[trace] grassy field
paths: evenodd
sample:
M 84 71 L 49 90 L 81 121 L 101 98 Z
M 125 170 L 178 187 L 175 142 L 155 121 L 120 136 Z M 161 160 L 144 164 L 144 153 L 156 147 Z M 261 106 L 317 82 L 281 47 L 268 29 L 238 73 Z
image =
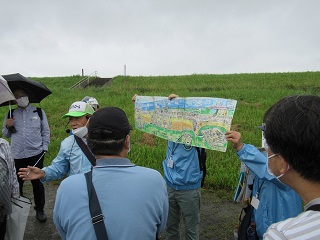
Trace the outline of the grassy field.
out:
M 279 99 L 285 96 L 299 94 L 320 95 L 320 72 L 304 72 L 302 73 L 276 73 L 246 74 L 210 75 L 169 76 L 149 77 L 143 76 L 139 77 L 121 76 L 116 77 L 105 87 L 69 90 L 69 87 L 81 79 L 81 76 L 32 78 L 32 79 L 44 83 L 53 93 L 38 104 L 33 105 L 42 107 L 47 115 L 51 131 L 51 142 L 45 164 L 49 165 L 57 154 L 62 140 L 69 135 L 65 133 L 67 120 L 60 117 L 69 110 L 70 104 L 87 96 L 94 96 L 99 102 L 100 107 L 111 106 L 116 106 L 121 108 L 126 112 L 131 123 L 134 127 L 134 106 L 131 99 L 134 94 L 149 96 L 167 96 L 171 93 L 175 93 L 182 97 L 213 97 L 233 99 L 238 101 L 231 129 L 240 131 L 243 137 L 243 141 L 257 146 L 261 146 L 261 132 L 256 126 L 261 125 L 264 112 Z M 233 148 L 229 145 L 226 153 L 208 150 L 206 187 L 216 189 L 234 190 L 237 182 L 239 167 L 239 162 Z M 136 164 L 156 169 L 162 172 L 161 163 L 165 156 L 166 140 L 146 134 L 134 129 L 131 134 L 131 151 L 128 157 Z M 0 113 L 3 118 L 8 111 L 8 107 L 1 107 Z

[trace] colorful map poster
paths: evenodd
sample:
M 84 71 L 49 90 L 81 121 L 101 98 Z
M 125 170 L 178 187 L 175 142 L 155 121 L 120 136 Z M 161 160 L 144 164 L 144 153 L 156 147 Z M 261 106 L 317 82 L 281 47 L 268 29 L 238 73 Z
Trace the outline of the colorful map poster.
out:
M 168 101 L 168 97 L 148 96 L 137 96 L 135 104 L 135 125 L 137 129 L 171 141 L 204 148 L 225 152 L 227 147 L 227 142 L 223 134 L 230 129 L 232 120 L 235 111 L 237 100 L 217 98 L 198 97 L 176 98 Z

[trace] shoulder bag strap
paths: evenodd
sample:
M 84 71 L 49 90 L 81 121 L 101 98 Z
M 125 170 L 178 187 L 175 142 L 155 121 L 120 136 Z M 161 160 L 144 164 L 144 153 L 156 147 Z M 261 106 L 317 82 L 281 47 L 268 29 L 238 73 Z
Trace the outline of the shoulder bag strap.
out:
M 74 135 L 76 141 L 79 146 L 83 152 L 89 160 L 91 162 L 92 166 L 95 166 L 96 164 L 96 160 L 92 153 L 90 151 L 88 147 L 83 141 L 82 139 L 77 136 Z
M 86 173 L 85 174 L 87 185 L 89 200 L 89 206 L 91 217 L 91 223 L 93 224 L 97 239 L 98 240 L 108 240 L 107 232 L 104 223 L 104 216 L 102 213 L 100 206 L 99 201 L 97 197 L 95 189 L 92 182 L 92 171 Z

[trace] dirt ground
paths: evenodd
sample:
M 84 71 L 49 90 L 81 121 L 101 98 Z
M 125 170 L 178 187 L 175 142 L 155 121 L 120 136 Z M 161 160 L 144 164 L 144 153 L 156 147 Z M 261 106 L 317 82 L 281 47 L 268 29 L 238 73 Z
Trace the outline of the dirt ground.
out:
M 221 191 L 215 191 L 206 189 L 202 189 L 201 221 L 200 226 L 200 240 L 234 240 L 234 234 L 233 232 L 238 222 L 239 215 L 243 205 L 232 203 L 232 194 Z M 47 183 L 45 184 L 46 194 L 46 202 L 45 211 L 48 217 L 47 221 L 44 223 L 40 223 L 36 220 L 35 211 L 31 208 L 25 232 L 24 240 L 40 240 L 47 239 L 52 240 L 61 239 L 53 223 L 52 216 L 56 192 L 60 181 Z M 33 200 L 32 188 L 30 182 L 26 182 L 24 191 L 26 196 Z M 160 239 L 165 239 L 165 234 L 163 234 Z

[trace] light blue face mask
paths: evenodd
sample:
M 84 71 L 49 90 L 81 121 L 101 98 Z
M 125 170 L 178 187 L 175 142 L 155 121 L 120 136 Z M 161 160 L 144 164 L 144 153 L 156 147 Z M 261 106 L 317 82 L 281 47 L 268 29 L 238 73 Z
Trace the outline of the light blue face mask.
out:
M 278 155 L 279 154 L 272 154 L 272 155 L 267 157 L 267 164 L 266 162 L 267 166 L 267 170 L 269 174 L 280 180 L 281 177 L 285 175 L 285 174 L 289 169 L 289 164 L 287 170 L 285 173 L 278 175 L 280 176 L 275 176 L 275 174 L 274 174 L 269 166 L 269 159 L 270 159 Z

